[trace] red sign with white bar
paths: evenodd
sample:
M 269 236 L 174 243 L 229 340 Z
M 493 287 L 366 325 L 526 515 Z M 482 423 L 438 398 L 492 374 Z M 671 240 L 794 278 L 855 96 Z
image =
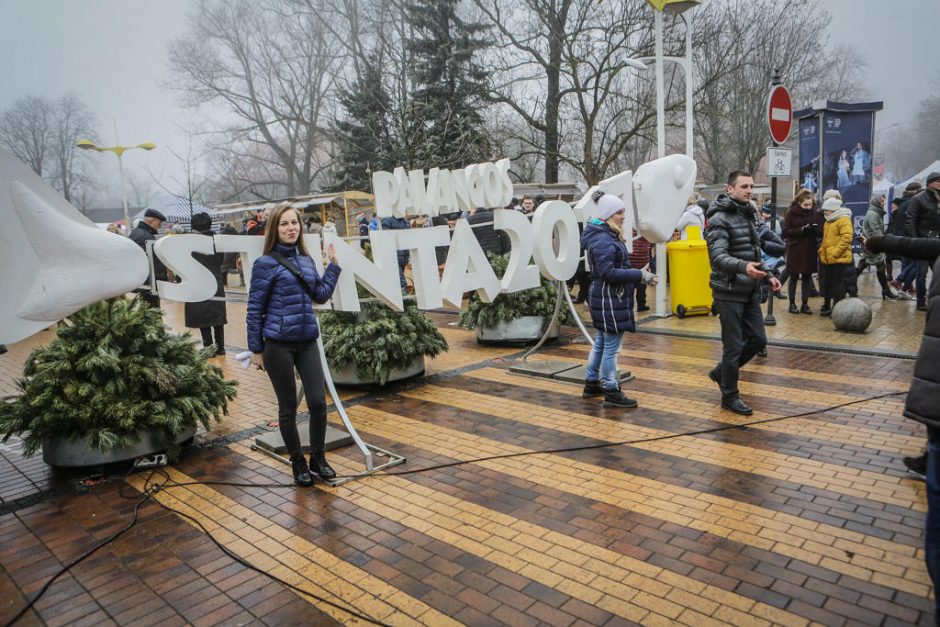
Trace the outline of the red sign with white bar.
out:
M 788 89 L 782 85 L 775 85 L 771 89 L 768 99 L 767 116 L 771 137 L 777 144 L 785 142 L 790 133 L 792 125 L 792 101 Z

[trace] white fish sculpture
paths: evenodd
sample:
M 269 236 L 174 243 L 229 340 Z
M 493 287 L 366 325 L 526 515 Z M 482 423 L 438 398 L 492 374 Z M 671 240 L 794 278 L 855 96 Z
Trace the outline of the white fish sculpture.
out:
M 0 150 L 0 245 L 0 344 L 13 343 L 30 336 L 93 302 L 124 294 L 141 285 L 148 275 L 148 260 L 144 251 L 127 238 L 98 228 L 41 178 L 7 151 Z

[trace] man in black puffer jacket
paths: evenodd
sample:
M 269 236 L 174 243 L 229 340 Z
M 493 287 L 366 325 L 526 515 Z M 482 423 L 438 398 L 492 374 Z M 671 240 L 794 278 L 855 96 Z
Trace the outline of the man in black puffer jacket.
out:
M 897 253 L 907 258 L 933 264 L 933 274 L 928 294 L 929 299 L 924 334 L 915 365 L 915 369 L 903 412 L 906 417 L 922 423 L 927 427 L 928 444 L 926 476 L 927 496 L 927 516 L 925 526 L 925 559 L 935 590 L 940 589 L 940 278 L 940 238 L 911 238 L 887 235 L 873 237 L 862 242 L 863 246 L 873 253 Z M 935 614 L 940 617 L 940 595 L 935 595 Z
M 497 255 L 502 255 L 510 250 L 510 244 L 508 235 L 503 231 L 497 231 L 494 226 L 494 214 L 490 209 L 484 208 L 476 208 L 467 219 L 480 246 L 485 252 Z
M 926 188 L 914 196 L 905 206 L 906 214 L 907 236 L 917 238 L 940 238 L 940 172 L 933 172 L 928 175 Z M 918 270 L 916 284 L 917 310 L 927 311 L 926 296 L 926 277 L 928 266 L 926 261 L 920 260 L 918 264 Z
M 738 389 L 739 369 L 766 347 L 766 336 L 760 302 L 762 285 L 768 274 L 761 267 L 761 244 L 754 222 L 750 201 L 753 194 L 753 178 L 746 171 L 736 170 L 729 174 L 725 194 L 721 194 L 712 204 L 707 213 L 706 237 L 711 265 L 710 285 L 721 322 L 723 351 L 722 361 L 709 372 L 709 377 L 720 385 L 722 396 L 721 406 L 737 414 L 748 415 L 753 413 L 752 409 L 741 400 Z M 775 292 L 780 289 L 780 281 L 774 277 L 770 279 L 770 287 Z

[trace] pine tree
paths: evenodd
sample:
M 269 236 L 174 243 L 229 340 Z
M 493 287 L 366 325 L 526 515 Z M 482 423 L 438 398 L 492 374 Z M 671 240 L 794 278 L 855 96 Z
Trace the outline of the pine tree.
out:
M 346 112 L 346 119 L 337 123 L 339 148 L 334 167 L 334 182 L 330 187 L 336 191 L 354 190 L 371 191 L 371 171 L 383 170 L 390 171 L 399 165 L 397 143 L 391 122 L 391 103 L 382 81 L 381 64 L 377 58 L 363 64 L 363 75 L 346 91 L 341 94 L 340 100 Z
M 168 333 L 159 311 L 148 306 L 139 298 L 118 298 L 89 305 L 71 316 L 69 324 L 58 327 L 58 337 L 46 346 L 35 350 L 26 360 L 22 379 L 16 383 L 22 393 L 10 402 L 0 403 L 0 433 L 4 442 L 13 435 L 22 435 L 25 455 L 32 455 L 48 437 L 85 441 L 89 447 L 104 451 L 133 444 L 141 430 L 150 431 L 172 454 L 176 452 L 173 443 L 177 434 L 200 423 L 208 430 L 210 416 L 218 420 L 235 394 L 236 382 L 224 379 L 220 368 L 206 362 L 212 352 L 198 350 L 191 336 Z
M 480 113 L 486 88 L 486 72 L 477 62 L 480 52 L 489 45 L 485 38 L 485 28 L 481 23 L 466 21 L 457 15 L 458 0 L 414 0 L 406 6 L 415 35 L 406 45 L 414 58 L 413 77 L 415 90 L 409 115 L 420 122 L 415 153 L 418 157 L 417 167 L 458 168 L 468 164 L 487 160 L 490 155 L 490 146 L 483 129 L 483 120 Z

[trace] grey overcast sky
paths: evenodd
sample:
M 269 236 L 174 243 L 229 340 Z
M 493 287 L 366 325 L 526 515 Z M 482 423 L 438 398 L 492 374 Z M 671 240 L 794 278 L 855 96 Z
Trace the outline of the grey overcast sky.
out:
M 74 89 L 97 115 L 103 142 L 113 143 L 112 117 L 116 120 L 122 144 L 155 141 L 160 147 L 155 152 L 131 151 L 123 157 L 127 170 L 140 174 L 145 163 L 157 174 L 179 176 L 177 163 L 166 147 L 185 153 L 188 141 L 179 127 L 191 125 L 189 113 L 175 106 L 175 95 L 158 87 L 166 73 L 167 43 L 186 28 L 186 12 L 195 0 L 0 0 L 4 36 L 0 38 L 0 111 L 17 98 L 29 94 L 55 97 Z M 873 100 L 884 100 L 885 108 L 876 121 L 880 128 L 908 119 L 914 113 L 918 102 L 929 94 L 931 81 L 937 76 L 938 64 L 934 48 L 940 0 L 820 0 L 832 15 L 829 33 L 832 43 L 854 42 L 864 53 L 870 69 L 865 86 Z M 110 155 L 102 155 L 101 175 L 116 180 L 116 165 Z

